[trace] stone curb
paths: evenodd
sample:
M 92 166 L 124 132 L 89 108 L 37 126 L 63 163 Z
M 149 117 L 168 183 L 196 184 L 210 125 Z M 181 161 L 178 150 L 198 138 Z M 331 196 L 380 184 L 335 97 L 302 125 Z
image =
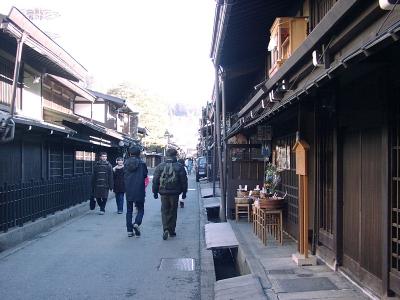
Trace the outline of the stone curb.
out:
M 212 251 L 206 249 L 205 237 L 205 233 L 204 228 L 206 223 L 208 223 L 205 209 L 203 207 L 203 200 L 200 193 L 200 185 L 198 182 L 197 186 L 198 194 L 198 200 L 200 219 L 199 225 L 200 227 L 200 245 L 199 249 L 200 253 L 200 296 L 202 300 L 214 299 L 214 285 L 216 281 L 215 275 L 215 271 L 213 258 Z

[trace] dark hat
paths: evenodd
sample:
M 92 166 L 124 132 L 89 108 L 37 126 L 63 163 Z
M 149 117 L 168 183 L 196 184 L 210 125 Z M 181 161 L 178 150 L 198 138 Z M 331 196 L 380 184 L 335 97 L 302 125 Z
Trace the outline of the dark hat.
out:
M 130 147 L 128 151 L 130 155 L 132 155 L 136 156 L 140 155 L 141 151 L 141 148 L 136 145 L 135 145 L 131 147 Z
M 166 156 L 170 157 L 174 157 L 177 156 L 177 150 L 172 148 L 168 149 L 166 152 Z

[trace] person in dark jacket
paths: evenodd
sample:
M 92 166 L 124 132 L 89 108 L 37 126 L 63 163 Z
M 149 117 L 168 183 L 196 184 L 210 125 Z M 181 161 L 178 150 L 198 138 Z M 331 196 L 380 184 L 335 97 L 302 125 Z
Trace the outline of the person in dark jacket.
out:
M 184 208 L 184 198 L 183 200 L 182 195 L 180 195 L 179 198 L 179 204 L 181 208 Z M 178 163 L 179 163 L 183 166 L 185 167 L 185 163 L 185 160 L 183 159 L 178 159 Z M 186 169 L 186 167 L 185 169 L 185 170 L 187 173 Z
M 113 190 L 113 173 L 111 164 L 107 160 L 107 153 L 102 152 L 98 154 L 100 159 L 98 160 L 94 166 L 92 178 L 92 184 L 93 196 L 95 197 L 100 208 L 100 214 L 104 216 L 109 190 Z
M 146 164 L 141 160 L 140 155 L 141 150 L 138 146 L 134 146 L 129 149 L 129 158 L 125 161 L 124 168 L 124 178 L 127 204 L 126 223 L 128 234 L 128 236 L 134 236 L 138 237 L 141 235 L 140 228 L 144 214 L 145 190 L 145 180 L 148 174 L 148 170 Z M 134 204 L 137 209 L 137 214 L 134 223 L 132 224 Z
M 152 185 L 152 189 L 155 199 L 157 199 L 159 193 L 161 196 L 161 209 L 163 229 L 163 239 L 165 240 L 169 238 L 169 236 L 176 236 L 175 227 L 176 227 L 177 211 L 179 196 L 181 193 L 184 200 L 186 197 L 188 187 L 187 176 L 184 166 L 177 162 L 177 151 L 174 149 L 169 149 L 165 152 L 167 157 L 165 161 L 157 166 L 154 173 Z
M 123 158 L 119 156 L 116 160 L 116 164 L 117 164 L 113 169 L 114 186 L 114 190 L 117 207 L 117 213 L 122 215 L 123 211 L 124 195 L 125 191 L 124 176 L 124 171 Z

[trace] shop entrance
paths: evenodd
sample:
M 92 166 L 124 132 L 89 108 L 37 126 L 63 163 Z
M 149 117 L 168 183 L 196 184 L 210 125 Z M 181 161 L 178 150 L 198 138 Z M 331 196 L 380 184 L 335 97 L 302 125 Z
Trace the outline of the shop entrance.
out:
M 261 152 L 261 144 L 228 144 L 227 147 L 228 154 L 227 159 L 227 217 L 234 218 L 234 198 L 236 195 L 236 191 L 240 184 L 243 186 L 248 185 L 248 190 L 253 189 L 258 185 L 262 188 L 264 179 L 264 161 Z
M 381 128 L 351 129 L 344 130 L 343 137 L 343 267 L 348 271 L 364 285 L 369 287 L 379 294 L 381 293 L 382 263 L 382 194 L 381 189 L 382 175 L 382 133 Z

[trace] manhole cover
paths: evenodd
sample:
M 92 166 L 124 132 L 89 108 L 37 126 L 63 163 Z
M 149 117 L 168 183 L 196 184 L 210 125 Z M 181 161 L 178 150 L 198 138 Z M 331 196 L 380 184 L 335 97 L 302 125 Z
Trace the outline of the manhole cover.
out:
M 326 277 L 320 277 L 316 278 L 304 278 L 292 279 L 276 280 L 278 285 L 277 292 L 289 292 L 287 293 L 296 292 L 316 291 L 323 290 L 337 290 L 337 287 L 333 284 L 331 280 Z
M 159 267 L 159 270 L 169 270 L 188 271 L 194 271 L 195 267 L 195 260 L 191 258 L 161 258 L 161 263 Z
M 274 270 L 268 270 L 269 274 L 273 275 L 284 274 L 294 274 L 294 270 L 292 269 L 278 269 Z
M 313 274 L 299 274 L 296 276 L 301 277 L 313 277 Z

